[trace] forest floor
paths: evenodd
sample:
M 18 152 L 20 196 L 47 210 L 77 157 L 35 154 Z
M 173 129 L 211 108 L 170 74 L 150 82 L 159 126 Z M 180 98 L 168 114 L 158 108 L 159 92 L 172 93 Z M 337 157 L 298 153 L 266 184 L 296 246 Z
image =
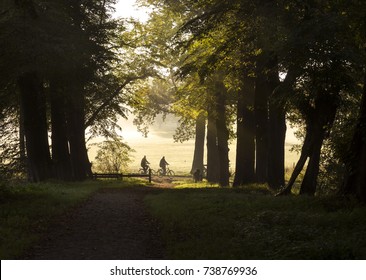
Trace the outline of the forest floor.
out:
M 38 244 L 34 246 L 26 255 L 24 259 L 73 260 L 81 260 L 92 259 L 97 260 L 130 259 L 164 259 L 164 245 L 161 240 L 158 222 L 152 218 L 144 203 L 144 197 L 155 192 L 159 192 L 161 188 L 171 188 L 174 184 L 168 179 L 160 179 L 151 187 L 107 188 L 103 188 L 95 193 L 86 201 L 62 217 L 57 219 Z

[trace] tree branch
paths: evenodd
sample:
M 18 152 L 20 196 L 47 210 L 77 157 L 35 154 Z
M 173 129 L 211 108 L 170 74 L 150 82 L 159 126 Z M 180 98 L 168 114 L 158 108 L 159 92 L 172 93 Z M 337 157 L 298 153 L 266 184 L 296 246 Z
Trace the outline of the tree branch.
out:
M 130 77 L 127 78 L 125 82 L 118 87 L 109 98 L 106 99 L 95 111 L 91 116 L 85 123 L 84 127 L 85 129 L 93 124 L 96 120 L 99 114 L 109 105 L 110 105 L 114 98 L 116 98 L 123 88 L 124 88 L 129 84 L 134 81 L 147 78 L 148 77 L 152 75 L 149 73 L 147 73 L 140 76 Z

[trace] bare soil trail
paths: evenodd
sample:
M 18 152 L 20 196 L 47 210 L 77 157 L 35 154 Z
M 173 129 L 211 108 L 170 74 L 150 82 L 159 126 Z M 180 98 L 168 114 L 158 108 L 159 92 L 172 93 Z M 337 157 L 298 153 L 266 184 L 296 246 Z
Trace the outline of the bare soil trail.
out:
M 162 191 L 153 187 L 132 187 L 117 189 L 102 189 L 91 196 L 88 200 L 55 223 L 38 245 L 34 246 L 26 256 L 25 259 L 71 260 L 103 260 L 126 259 L 133 260 L 156 259 L 164 259 L 164 245 L 160 239 L 159 224 L 149 214 L 143 201 L 145 196 L 152 193 Z

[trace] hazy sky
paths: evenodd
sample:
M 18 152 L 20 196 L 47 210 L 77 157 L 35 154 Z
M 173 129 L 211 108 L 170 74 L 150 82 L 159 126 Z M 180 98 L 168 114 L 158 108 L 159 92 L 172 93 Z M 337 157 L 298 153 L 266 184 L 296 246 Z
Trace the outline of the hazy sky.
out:
M 136 7 L 135 2 L 137 1 L 133 0 L 119 0 L 115 6 L 116 10 L 115 16 L 118 17 L 131 17 L 138 18 L 141 20 L 146 20 L 147 18 L 147 13 L 143 9 Z

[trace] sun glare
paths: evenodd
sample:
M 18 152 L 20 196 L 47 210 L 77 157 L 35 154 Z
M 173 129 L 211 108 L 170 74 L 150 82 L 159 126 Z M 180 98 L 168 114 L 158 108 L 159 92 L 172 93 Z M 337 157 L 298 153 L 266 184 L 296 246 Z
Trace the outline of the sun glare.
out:
M 128 18 L 132 17 L 141 21 L 147 21 L 148 17 L 148 11 L 145 9 L 137 6 L 136 1 L 137 0 L 120 0 L 116 3 L 115 7 L 116 11 L 114 15 L 117 18 Z

